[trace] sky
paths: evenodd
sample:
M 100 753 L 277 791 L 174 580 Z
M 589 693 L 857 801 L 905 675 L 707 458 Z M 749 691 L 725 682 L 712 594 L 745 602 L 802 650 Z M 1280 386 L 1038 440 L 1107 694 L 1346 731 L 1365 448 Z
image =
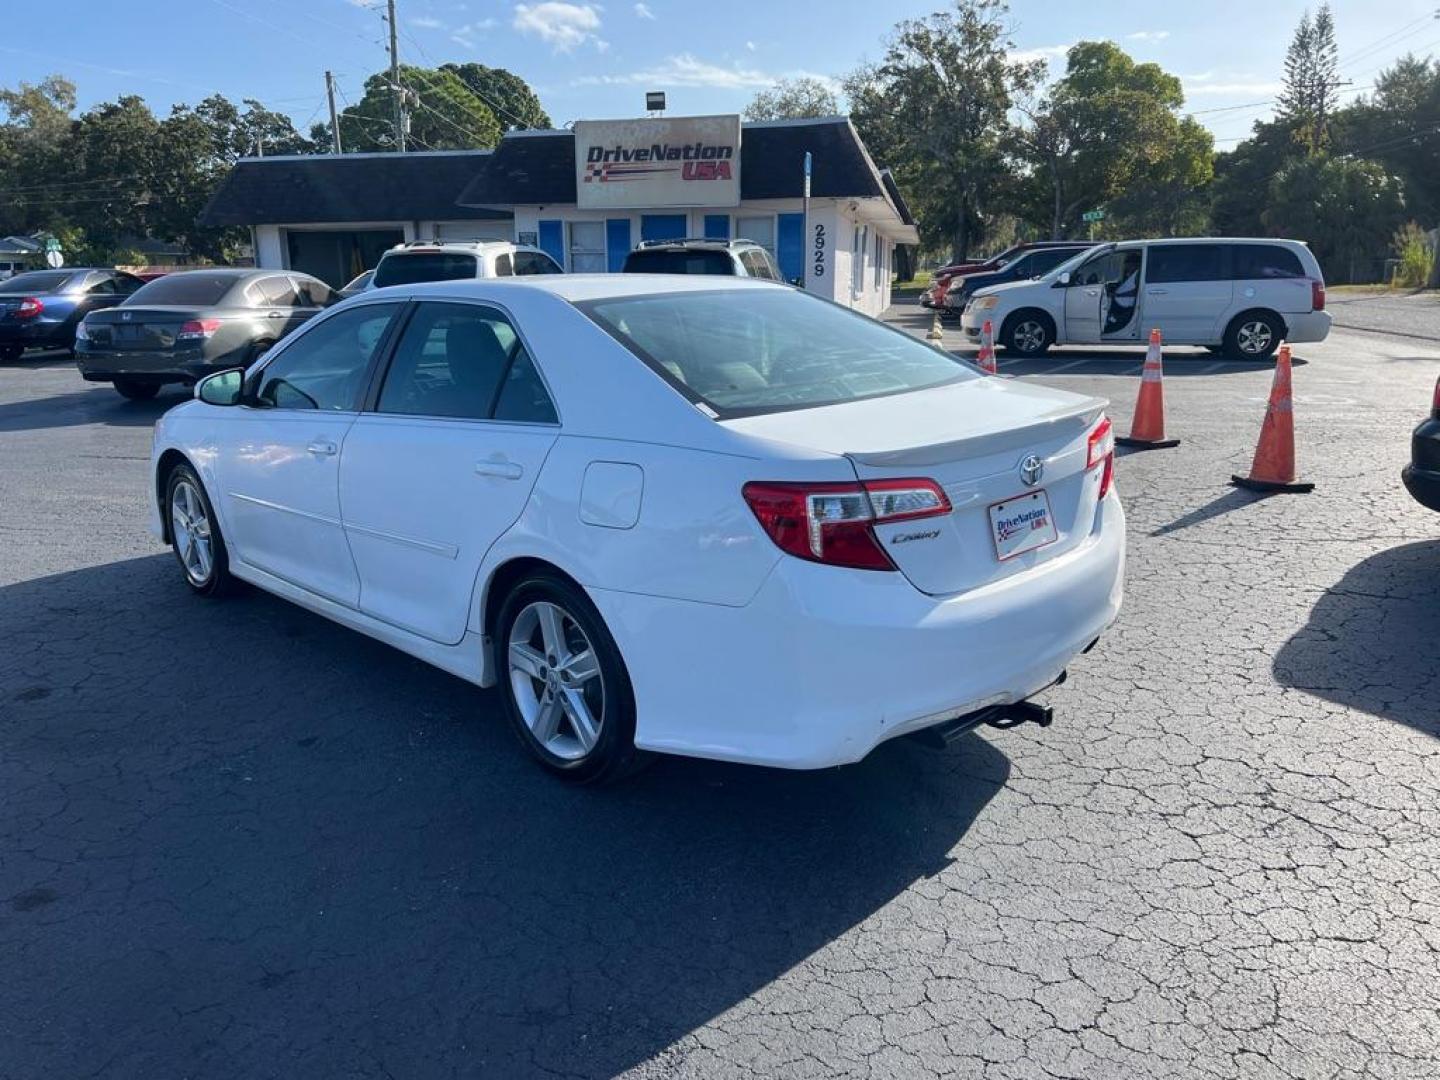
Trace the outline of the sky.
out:
M 832 80 L 863 61 L 879 59 L 894 22 L 940 9 L 944 1 L 875 3 L 871 0 L 608 0 L 604 3 L 472 0 L 398 0 L 401 61 L 427 66 L 470 60 L 510 69 L 531 83 L 557 126 L 578 119 L 643 115 L 645 90 L 666 90 L 671 114 L 740 112 L 753 95 L 781 78 L 808 75 Z M 26 19 L 24 34 L 0 38 L 0 86 L 62 73 L 77 83 L 81 109 L 124 93 L 139 93 L 162 116 L 175 103 L 193 103 L 216 90 L 235 100 L 250 96 L 292 116 L 301 132 L 325 116 L 323 71 L 335 71 L 343 103 L 359 99 L 364 78 L 387 65 L 383 0 L 132 0 L 124 4 L 87 0 L 62 19 Z M 1112 39 L 1140 61 L 1154 61 L 1183 80 L 1187 110 L 1212 129 L 1219 149 L 1230 149 L 1273 109 L 1287 43 L 1307 3 L 1224 0 L 1184 4 L 1163 0 L 1012 0 L 1009 16 L 1016 53 L 1047 58 L 1055 75 L 1063 71 L 1065 49 L 1079 40 Z M 1334 0 L 1345 99 L 1369 88 L 1379 70 L 1407 51 L 1434 56 L 1440 48 L 1440 0 Z

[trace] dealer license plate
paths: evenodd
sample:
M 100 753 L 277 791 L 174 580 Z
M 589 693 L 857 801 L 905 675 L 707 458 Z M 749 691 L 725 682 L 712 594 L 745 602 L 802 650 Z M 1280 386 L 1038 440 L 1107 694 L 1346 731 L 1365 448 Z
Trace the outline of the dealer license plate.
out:
M 1047 493 L 1042 489 L 989 506 L 989 514 L 997 557 L 1001 562 L 1055 542 L 1059 538 L 1051 511 Z

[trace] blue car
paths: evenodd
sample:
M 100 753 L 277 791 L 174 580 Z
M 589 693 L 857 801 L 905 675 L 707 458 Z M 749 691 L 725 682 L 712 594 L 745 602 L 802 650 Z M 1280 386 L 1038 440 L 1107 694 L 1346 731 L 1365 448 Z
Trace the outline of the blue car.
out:
M 63 268 L 22 273 L 0 283 L 0 363 L 18 359 L 26 348 L 73 348 L 77 325 L 92 310 L 116 306 L 145 284 L 139 277 L 109 268 Z

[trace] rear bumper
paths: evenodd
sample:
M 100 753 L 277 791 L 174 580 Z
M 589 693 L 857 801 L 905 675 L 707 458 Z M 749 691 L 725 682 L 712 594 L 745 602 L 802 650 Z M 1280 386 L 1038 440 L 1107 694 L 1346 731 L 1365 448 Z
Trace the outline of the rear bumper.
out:
M 900 574 L 845 570 L 783 557 L 750 605 L 734 608 L 594 589 L 589 590 L 626 658 L 637 703 L 637 746 L 657 751 L 788 768 L 818 768 L 858 761 L 883 741 L 995 704 L 1021 701 L 1049 685 L 1118 615 L 1123 589 L 1125 517 L 1117 498 L 1106 498 L 1099 522 L 1085 544 L 1046 563 L 964 594 L 941 599 L 919 592 Z
M 1287 340 L 1292 343 L 1317 342 L 1324 341 L 1328 336 L 1332 323 L 1331 315 L 1325 311 L 1304 313 L 1291 313 L 1284 316 L 1287 326 Z
M 1412 460 L 1402 471 L 1402 482 L 1415 500 L 1429 509 L 1440 512 L 1440 418 L 1431 418 L 1421 423 L 1412 434 Z
M 1423 506 L 1433 511 L 1440 512 L 1440 472 L 1434 472 L 1418 469 L 1412 464 L 1404 467 L 1401 474 L 1404 485 L 1414 499 Z
M 223 360 L 207 360 L 201 348 L 165 352 L 92 350 L 77 342 L 76 359 L 79 372 L 86 381 L 112 381 L 116 378 L 138 378 L 193 382 L 213 372 L 236 366 L 233 362 Z
M 70 334 L 64 323 L 44 321 L 37 319 L 24 321 L 0 320 L 0 346 L 40 347 L 47 345 L 69 344 Z

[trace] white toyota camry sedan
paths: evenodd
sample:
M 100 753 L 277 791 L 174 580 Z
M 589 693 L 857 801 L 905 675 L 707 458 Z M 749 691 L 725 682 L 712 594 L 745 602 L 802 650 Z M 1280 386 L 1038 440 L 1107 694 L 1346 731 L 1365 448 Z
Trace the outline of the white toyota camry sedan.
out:
M 615 779 L 647 750 L 804 769 L 857 761 L 882 741 L 907 733 L 957 730 L 1011 711 L 1056 680 L 1117 616 L 1122 594 L 1125 519 L 1113 485 L 1113 443 L 1103 401 L 987 375 L 893 328 L 788 287 L 746 279 L 598 274 L 424 284 L 366 292 L 318 317 L 247 370 L 214 374 L 157 423 L 153 455 L 153 530 L 172 546 L 191 590 L 211 597 L 239 578 L 500 693 L 519 738 L 548 769 L 575 780 Z

